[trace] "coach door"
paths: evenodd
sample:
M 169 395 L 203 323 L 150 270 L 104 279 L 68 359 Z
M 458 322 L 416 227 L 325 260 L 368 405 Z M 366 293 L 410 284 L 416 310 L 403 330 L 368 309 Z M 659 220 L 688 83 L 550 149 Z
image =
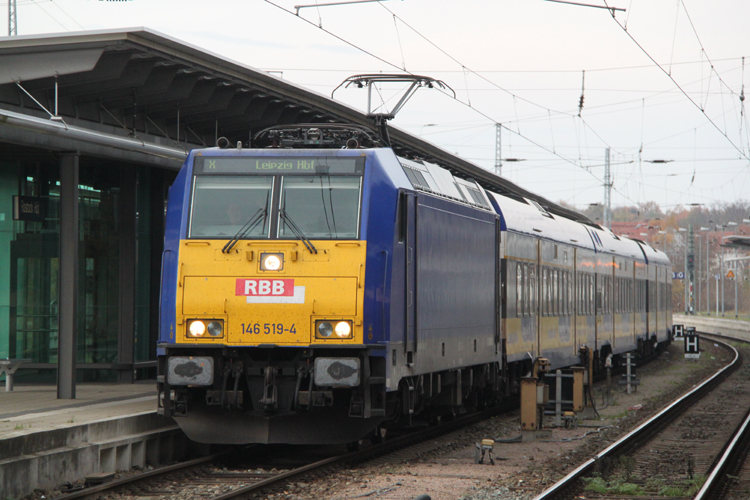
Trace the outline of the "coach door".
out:
M 414 353 L 417 349 L 417 235 L 416 227 L 417 221 L 417 195 L 406 192 L 405 197 L 406 221 L 405 248 L 406 269 L 405 278 L 405 312 L 405 341 L 404 346 L 407 363 L 412 365 Z

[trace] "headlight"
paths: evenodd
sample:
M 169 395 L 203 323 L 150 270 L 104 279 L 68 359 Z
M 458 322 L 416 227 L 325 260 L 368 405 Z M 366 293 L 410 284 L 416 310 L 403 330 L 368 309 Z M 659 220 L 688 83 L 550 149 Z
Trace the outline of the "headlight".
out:
M 326 338 L 331 336 L 333 332 L 333 327 L 331 323 L 327 321 L 323 321 L 318 323 L 317 328 L 317 332 L 320 337 Z
M 218 337 L 222 336 L 223 332 L 223 326 L 221 322 L 217 321 L 211 321 L 208 325 L 207 329 L 210 336 L 214 337 Z
M 352 329 L 350 324 L 346 321 L 341 321 L 336 324 L 334 331 L 339 338 L 351 338 Z
M 282 271 L 284 266 L 284 253 L 261 253 L 260 260 L 260 266 L 261 270 L 266 271 Z
M 348 339 L 352 338 L 352 321 L 348 320 L 330 321 L 332 320 L 319 320 L 315 322 L 316 338 L 326 338 Z
M 224 320 L 209 319 L 205 320 L 199 320 L 189 320 L 187 324 L 187 337 L 192 338 L 218 338 L 223 337 Z
M 193 337 L 201 337 L 205 334 L 206 328 L 206 324 L 202 321 L 196 320 L 189 323 L 188 329 L 188 336 Z

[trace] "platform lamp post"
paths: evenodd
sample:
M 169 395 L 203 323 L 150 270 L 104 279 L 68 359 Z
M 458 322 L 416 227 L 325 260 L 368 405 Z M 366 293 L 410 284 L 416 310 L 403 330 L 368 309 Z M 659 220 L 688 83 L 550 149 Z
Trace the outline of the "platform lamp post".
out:
M 698 282 L 698 300 L 697 304 L 696 311 L 700 310 L 702 298 L 701 288 L 702 280 L 702 261 L 701 257 L 702 253 L 702 244 L 699 238 L 699 250 L 698 254 L 699 258 L 698 261 L 699 265 Z M 709 300 L 708 296 L 710 288 L 709 287 L 710 283 L 708 279 L 709 273 L 709 259 L 708 252 L 709 238 L 709 234 L 706 232 L 707 252 L 706 262 L 707 270 L 707 283 L 706 287 L 707 297 L 707 314 L 709 314 Z M 710 231 L 710 228 L 706 227 L 700 227 L 699 231 Z M 702 235 L 698 234 L 697 236 L 699 237 Z
M 684 294 L 684 310 L 686 316 L 689 313 L 688 306 L 688 286 L 689 284 L 687 264 L 687 235 L 684 242 L 684 268 L 683 266 L 684 274 L 683 282 Z M 689 230 L 680 226 L 678 229 L 679 232 L 686 232 Z
M 720 249 L 720 270 L 721 292 L 721 316 L 723 317 L 725 314 L 725 304 L 724 300 L 725 296 L 724 275 L 723 268 L 724 270 L 724 251 L 722 247 L 723 243 L 724 232 L 728 225 L 726 224 L 716 225 L 721 231 L 721 237 L 718 242 Z
M 750 224 L 750 219 L 743 219 L 742 222 L 744 224 Z M 743 269 L 744 271 L 744 266 Z M 744 275 L 744 272 L 743 273 Z M 744 285 L 743 286 L 744 288 Z M 749 313 L 750 315 L 750 312 Z
M 735 295 L 734 300 L 735 318 L 738 318 L 738 306 L 737 302 L 738 298 L 737 271 L 737 267 L 736 262 L 737 252 L 736 247 L 733 251 L 734 255 L 733 263 L 734 271 L 734 289 Z M 726 226 L 734 227 L 734 235 L 737 236 L 737 231 L 738 223 L 734 222 L 728 222 Z
M 664 234 L 664 238 L 663 251 L 666 255 L 667 251 L 666 249 L 667 239 L 667 232 L 664 230 L 660 230 L 659 229 L 658 234 Z
M 707 239 L 706 237 L 707 245 L 707 283 L 706 287 L 707 291 L 707 315 L 710 316 L 710 257 L 709 253 L 710 247 L 710 235 L 711 234 L 707 233 Z M 714 228 L 708 231 L 715 230 L 714 221 L 709 219 L 709 228 Z

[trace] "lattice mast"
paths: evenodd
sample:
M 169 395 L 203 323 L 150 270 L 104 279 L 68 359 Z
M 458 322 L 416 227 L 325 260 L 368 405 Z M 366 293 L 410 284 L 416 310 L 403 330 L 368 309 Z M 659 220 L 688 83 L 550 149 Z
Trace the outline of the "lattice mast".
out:
M 501 134 L 502 126 L 500 123 L 496 123 L 496 134 L 495 157 L 495 174 L 499 176 L 502 174 L 502 168 L 501 145 Z
M 17 20 L 17 9 L 16 0 L 9 0 L 8 5 L 8 32 L 9 36 L 14 36 L 18 35 Z
M 694 262 L 695 258 L 695 236 L 693 226 L 689 224 L 686 258 L 686 264 L 685 262 L 686 272 L 685 280 L 686 286 L 686 314 L 695 314 L 694 294 L 695 272 L 695 266 Z
M 611 191 L 612 185 L 610 173 L 610 148 L 606 148 L 605 155 L 604 199 L 603 216 L 604 226 L 611 229 Z

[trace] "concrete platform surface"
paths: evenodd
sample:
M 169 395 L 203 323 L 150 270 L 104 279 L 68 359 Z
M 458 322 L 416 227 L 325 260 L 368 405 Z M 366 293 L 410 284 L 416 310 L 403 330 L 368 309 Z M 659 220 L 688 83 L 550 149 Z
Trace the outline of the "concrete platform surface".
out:
M 156 411 L 156 381 L 149 380 L 131 384 L 76 384 L 76 399 L 57 399 L 57 388 L 53 385 L 15 385 L 13 392 L 5 392 L 0 386 L 0 440 L 32 433 L 77 426 L 85 423 Z
M 73 400 L 57 399 L 56 385 L 17 385 L 12 392 L 0 391 L 0 499 L 15 499 L 24 497 L 36 489 L 49 490 L 63 483 L 81 481 L 87 474 L 120 471 L 152 464 L 163 464 L 182 458 L 192 451 L 192 445 L 172 419 L 157 416 L 157 394 L 155 381 L 144 381 L 134 384 L 78 384 L 76 388 L 77 398 Z

